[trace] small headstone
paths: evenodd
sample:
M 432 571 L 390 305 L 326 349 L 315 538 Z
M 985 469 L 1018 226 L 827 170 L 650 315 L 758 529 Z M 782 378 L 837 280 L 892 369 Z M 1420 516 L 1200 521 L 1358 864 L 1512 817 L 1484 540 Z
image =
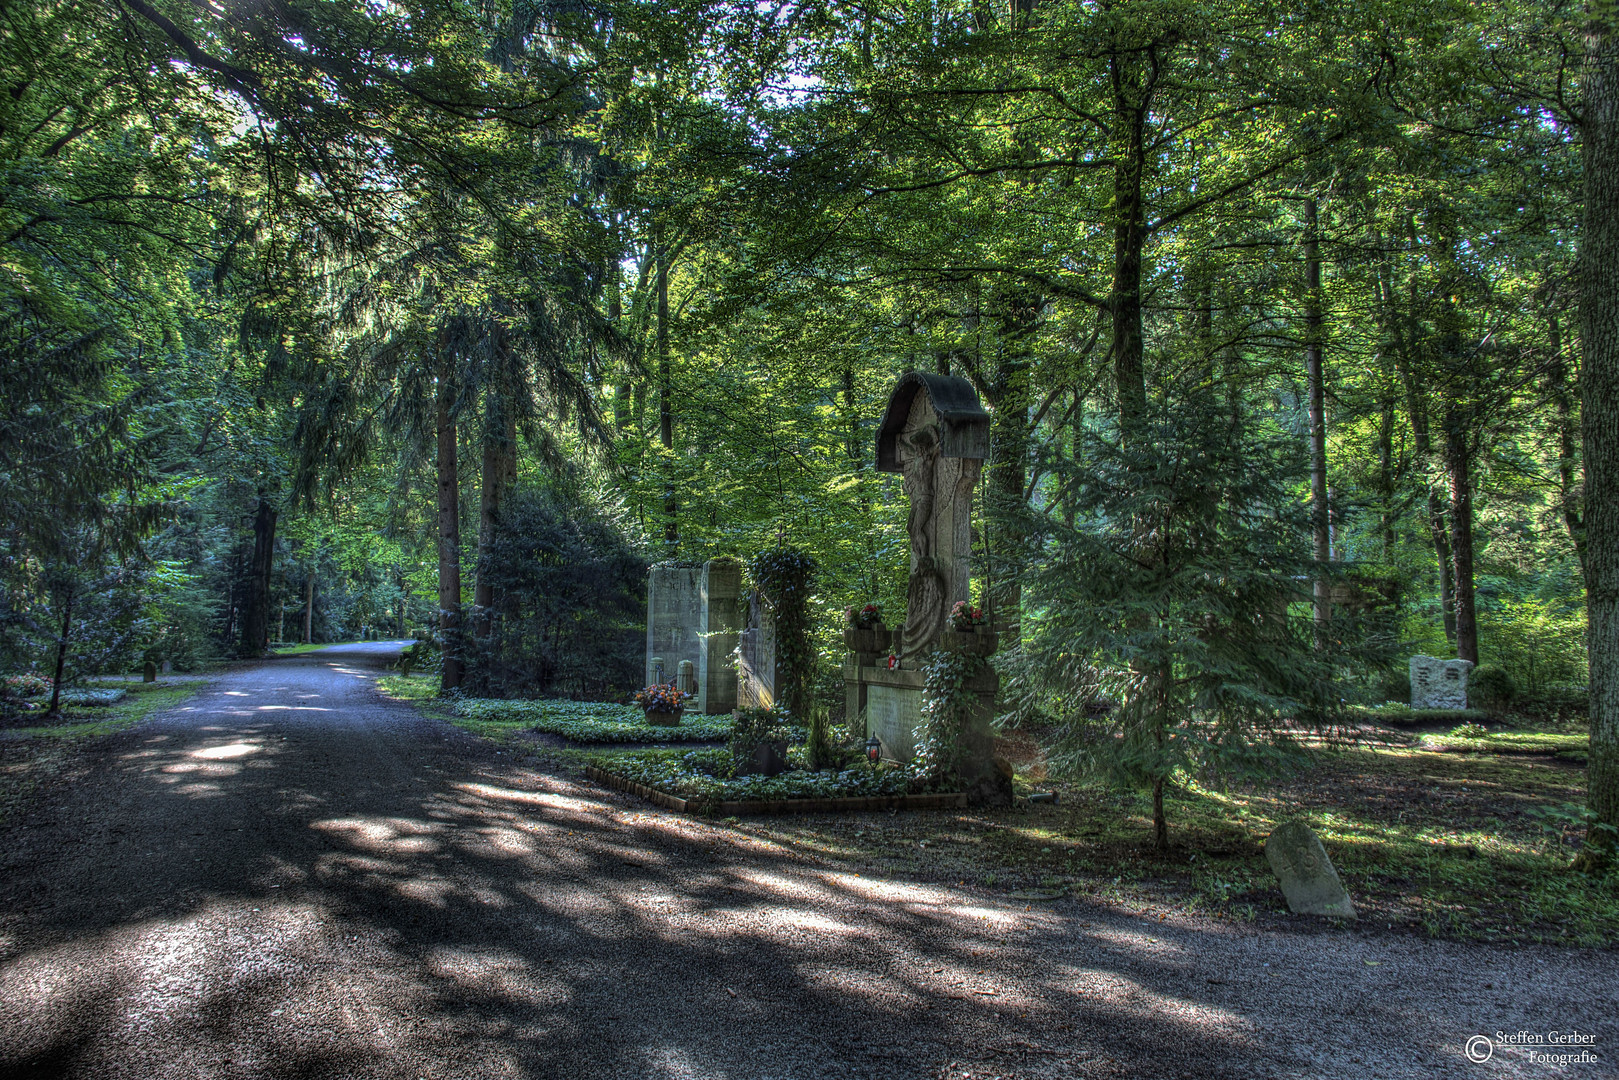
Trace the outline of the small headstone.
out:
M 1319 838 L 1308 826 L 1296 821 L 1283 824 L 1271 833 L 1265 844 L 1266 858 L 1279 880 L 1290 909 L 1295 913 L 1324 915 L 1345 918 L 1356 918 L 1356 912 Z
M 166 660 L 161 663 L 161 672 L 164 674 L 171 674 L 173 669 L 172 661 Z
M 149 660 L 143 665 L 143 681 L 148 683 L 156 681 L 158 671 L 157 666 L 154 662 Z
M 749 772 L 769 777 L 777 775 L 787 770 L 787 763 L 784 755 L 785 745 L 762 741 L 754 745 Z
M 1467 677 L 1474 664 L 1465 660 L 1446 660 L 1418 654 L 1410 659 L 1409 669 L 1411 692 L 1411 708 L 1416 709 L 1465 709 L 1467 705 Z

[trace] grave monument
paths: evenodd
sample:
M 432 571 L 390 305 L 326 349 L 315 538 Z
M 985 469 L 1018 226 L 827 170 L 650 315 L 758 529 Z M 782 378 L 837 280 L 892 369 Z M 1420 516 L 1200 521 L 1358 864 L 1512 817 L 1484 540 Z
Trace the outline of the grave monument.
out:
M 1467 705 L 1467 675 L 1474 665 L 1466 660 L 1444 660 L 1424 655 L 1416 655 L 1409 660 L 1409 672 L 1411 691 L 1410 706 L 1414 709 L 1465 709 Z
M 733 559 L 715 559 L 702 564 L 663 563 L 650 569 L 648 589 L 646 683 L 674 683 L 694 694 L 687 708 L 706 715 L 730 713 L 738 704 L 738 676 L 731 660 L 741 628 L 741 563 Z
M 877 433 L 877 469 L 901 474 L 908 501 L 909 573 L 905 618 L 900 629 L 848 627 L 844 638 L 850 651 L 843 665 L 848 716 L 865 716 L 867 736 L 877 738 L 883 758 L 905 762 L 915 754 L 925 676 L 921 668 L 935 651 L 963 651 L 986 657 L 995 650 L 995 638 L 987 626 L 970 633 L 950 629 L 950 610 L 956 601 L 969 600 L 971 542 L 970 521 L 972 493 L 989 449 L 989 418 L 970 383 L 960 377 L 914 372 L 904 375 L 896 385 Z M 976 702 L 962 746 L 961 783 L 977 799 L 994 802 L 1009 800 L 1009 788 L 994 761 L 992 727 L 999 678 L 986 664 L 966 685 Z

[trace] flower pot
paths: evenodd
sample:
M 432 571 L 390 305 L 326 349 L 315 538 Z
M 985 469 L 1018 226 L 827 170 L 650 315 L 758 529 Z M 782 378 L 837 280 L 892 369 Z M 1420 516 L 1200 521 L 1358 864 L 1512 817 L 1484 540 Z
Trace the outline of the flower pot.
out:
M 675 710 L 645 709 L 646 722 L 651 725 L 660 726 L 678 726 L 681 720 L 682 710 Z
M 998 646 L 998 635 L 985 629 L 963 630 L 952 629 L 941 633 L 938 646 L 942 651 L 961 652 L 984 656 L 993 654 Z
M 861 629 L 857 627 L 844 627 L 844 640 L 847 648 L 852 652 L 872 654 L 887 654 L 891 649 L 893 633 L 880 624 L 870 629 Z

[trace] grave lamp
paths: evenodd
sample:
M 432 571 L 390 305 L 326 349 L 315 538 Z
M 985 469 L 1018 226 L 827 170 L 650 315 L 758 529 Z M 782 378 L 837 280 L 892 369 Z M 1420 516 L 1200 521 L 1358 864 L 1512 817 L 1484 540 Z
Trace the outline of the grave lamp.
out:
M 868 761 L 874 765 L 878 763 L 880 757 L 881 745 L 879 740 L 875 737 L 871 737 L 864 743 Z

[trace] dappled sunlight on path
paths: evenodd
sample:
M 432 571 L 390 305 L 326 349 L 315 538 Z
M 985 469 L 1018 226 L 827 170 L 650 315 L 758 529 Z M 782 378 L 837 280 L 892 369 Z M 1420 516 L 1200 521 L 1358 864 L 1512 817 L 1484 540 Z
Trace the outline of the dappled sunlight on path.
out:
M 1563 1025 L 1612 1023 L 1576 1010 L 1534 955 L 1339 934 L 1253 935 L 1228 927 L 1150 922 L 1072 902 L 1042 908 L 971 890 L 861 878 L 715 824 L 647 810 L 638 802 L 506 763 L 476 741 L 374 694 L 372 651 L 354 648 L 335 658 L 316 652 L 231 674 L 176 712 L 109 743 L 95 776 L 4 839 L 0 931 L 0 1074 L 85 1076 L 935 1077 L 967 1065 L 1004 1076 L 1433 1076 L 1458 1067 L 1461 1041 L 1486 1025 L 1540 1026 L 1555 1002 Z M 1613 980 L 1610 956 L 1559 953 L 1568 980 Z M 1516 1075 L 1509 1060 L 1476 1075 Z M 1325 1008 L 1333 1024 L 1299 1022 Z

